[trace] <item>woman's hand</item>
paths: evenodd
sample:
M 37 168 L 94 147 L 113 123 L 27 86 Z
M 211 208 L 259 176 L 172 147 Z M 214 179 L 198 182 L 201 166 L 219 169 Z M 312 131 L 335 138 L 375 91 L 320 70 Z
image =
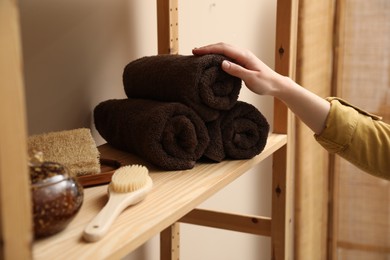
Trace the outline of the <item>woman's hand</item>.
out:
M 232 62 L 226 60 L 222 63 L 222 67 L 225 72 L 242 79 L 250 90 L 258 94 L 265 95 L 277 95 L 278 90 L 281 86 L 280 81 L 284 81 L 284 77 L 280 75 L 266 65 L 251 52 L 248 50 L 243 49 L 224 43 L 219 43 L 210 45 L 193 49 L 193 55 L 217 54 L 221 54 L 229 58 Z
M 325 126 L 325 124 L 330 108 L 329 102 L 304 88 L 299 85 L 290 78 L 280 75 L 265 64 L 252 53 L 248 50 L 241 49 L 225 43 L 217 43 L 198 48 L 193 49 L 193 55 L 218 54 L 222 54 L 233 61 L 224 61 L 221 66 L 225 72 L 242 79 L 250 90 L 258 94 L 265 95 L 270 95 L 275 97 L 282 101 L 308 126 L 317 134 L 321 133 Z

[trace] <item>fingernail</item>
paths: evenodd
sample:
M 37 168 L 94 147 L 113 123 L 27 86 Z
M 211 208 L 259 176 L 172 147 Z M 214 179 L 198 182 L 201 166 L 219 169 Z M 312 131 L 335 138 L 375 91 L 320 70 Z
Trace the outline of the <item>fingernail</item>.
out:
M 223 69 L 229 69 L 231 65 L 229 61 L 225 60 L 222 62 L 222 65 Z

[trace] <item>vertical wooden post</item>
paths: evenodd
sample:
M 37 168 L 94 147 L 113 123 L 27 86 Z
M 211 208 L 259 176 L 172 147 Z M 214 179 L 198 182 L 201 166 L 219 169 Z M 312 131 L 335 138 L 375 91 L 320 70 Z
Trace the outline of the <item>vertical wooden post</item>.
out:
M 157 0 L 157 4 L 158 36 L 158 54 L 178 54 L 178 0 Z
M 288 254 L 287 243 L 287 237 L 288 233 L 286 229 L 291 225 L 292 219 L 290 214 L 287 210 L 286 204 L 288 203 L 287 198 L 287 188 L 286 175 L 286 166 L 287 162 L 286 153 L 286 146 L 285 146 L 274 153 L 273 166 L 273 176 L 272 181 L 273 185 L 272 196 L 272 210 L 271 233 L 271 259 L 274 260 L 293 259 L 287 256 Z
M 296 53 L 297 37 L 298 8 L 299 0 L 277 0 L 276 42 L 275 65 L 275 70 L 279 73 L 295 80 Z M 287 107 L 279 100 L 275 100 L 274 130 L 274 132 L 283 134 L 287 133 L 288 115 Z
M 178 0 L 157 0 L 158 42 L 158 54 L 178 54 L 179 49 L 178 30 Z M 180 223 L 175 223 L 160 233 L 160 260 L 178 260 L 180 257 Z
M 160 234 L 160 259 L 163 260 L 179 260 L 180 258 L 180 224 L 178 223 L 174 223 L 176 224 L 171 225 Z
M 0 130 L 0 234 L 1 244 L 0 259 L 32 259 L 32 220 L 30 195 L 28 173 L 27 143 L 26 141 L 27 137 L 25 113 L 25 106 L 23 82 L 22 67 L 22 56 L 20 39 L 18 10 L 16 1 L 4 0 L 0 2 L 0 100 L 0 121 L 2 122 Z
M 336 165 L 336 158 L 334 154 L 330 154 L 329 157 L 329 190 L 330 202 L 328 216 L 328 250 L 327 254 L 328 259 L 337 259 L 337 242 L 339 238 L 339 225 L 338 221 L 339 217 L 339 209 L 337 203 L 339 197 L 340 181 L 335 171 Z M 343 66 L 342 49 L 340 46 L 340 39 L 345 38 L 345 34 L 346 22 L 344 18 L 346 17 L 346 9 L 347 1 L 341 0 L 343 1 L 335 1 L 335 14 L 334 27 L 335 29 L 334 36 L 337 40 L 335 42 L 333 60 L 333 73 L 331 90 L 331 94 L 335 96 L 339 95 L 338 91 L 338 87 L 342 85 L 341 78 L 342 80 Z
M 295 141 L 295 117 L 280 100 L 275 100 L 274 107 L 274 132 L 284 134 L 288 134 L 287 146 L 273 154 L 273 181 L 272 207 L 271 248 L 272 259 L 278 260 L 294 258 L 293 245 L 293 229 L 294 225 L 293 216 L 294 179 Z M 275 70 L 279 73 L 290 77 L 295 80 L 296 51 L 297 37 L 298 8 L 299 0 L 278 0 L 277 5 L 276 38 Z

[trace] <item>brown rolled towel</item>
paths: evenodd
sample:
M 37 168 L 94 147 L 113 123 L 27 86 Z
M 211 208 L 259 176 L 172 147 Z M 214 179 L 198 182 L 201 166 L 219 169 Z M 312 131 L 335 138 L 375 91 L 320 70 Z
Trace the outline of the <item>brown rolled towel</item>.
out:
M 252 105 L 239 100 L 232 109 L 226 112 L 217 120 L 207 124 L 210 138 L 210 143 L 204 154 L 205 157 L 218 162 L 223 160 L 224 158 L 239 159 L 249 159 L 261 153 L 265 146 L 268 138 L 269 130 L 269 125 L 266 119 L 257 108 Z
M 201 56 L 165 55 L 147 56 L 131 62 L 125 67 L 123 74 L 123 81 L 126 94 L 129 98 L 138 98 L 151 99 L 169 102 L 179 102 L 188 106 L 198 113 L 204 121 L 212 121 L 218 118 L 219 114 L 219 110 L 227 110 L 233 107 L 237 100 L 241 87 L 241 80 L 226 73 L 221 68 L 221 62 L 227 58 L 225 56 L 214 54 Z
M 203 121 L 193 110 L 182 104 L 178 103 L 171 103 L 140 99 L 115 99 L 105 101 L 96 106 L 94 110 L 94 119 L 96 128 L 103 138 L 110 144 L 119 149 L 137 154 L 142 158 L 165 170 L 179 170 L 190 169 L 194 167 L 196 161 L 201 157 L 209 142 L 208 133 Z

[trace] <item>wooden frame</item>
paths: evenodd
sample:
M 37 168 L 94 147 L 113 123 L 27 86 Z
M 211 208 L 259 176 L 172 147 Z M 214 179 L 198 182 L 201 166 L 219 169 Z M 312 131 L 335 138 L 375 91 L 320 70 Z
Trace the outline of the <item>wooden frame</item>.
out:
M 260 216 L 246 216 L 195 209 L 181 219 L 180 222 L 230 230 L 260 235 L 271 236 L 272 259 L 291 259 L 293 255 L 293 208 L 294 156 L 294 137 L 295 119 L 282 102 L 275 100 L 274 111 L 274 133 L 289 134 L 288 147 L 284 147 L 275 152 L 273 160 L 279 163 L 274 163 L 273 172 L 272 214 L 272 219 Z M 277 4 L 276 46 L 275 69 L 279 73 L 295 79 L 298 8 L 298 0 L 279 0 Z M 158 49 L 160 54 L 178 54 L 178 27 L 173 25 L 177 25 L 178 13 L 171 10 L 177 10 L 177 0 L 158 0 L 158 16 L 164 19 L 159 19 L 158 34 Z M 176 223 L 164 231 L 167 235 L 161 236 L 161 260 L 177 259 L 179 246 L 171 247 L 179 243 L 179 224 Z M 167 239 L 172 241 L 167 243 Z
M 104 259 L 109 258 L 120 259 L 162 231 L 161 259 L 171 259 L 180 254 L 179 247 L 179 242 L 180 231 L 177 223 L 200 204 L 222 189 L 252 168 L 279 150 L 286 146 L 288 136 L 280 134 L 270 134 L 267 144 L 262 153 L 249 160 L 228 160 L 217 163 L 198 163 L 192 170 L 176 171 L 162 171 L 135 155 L 117 150 L 108 145 L 98 147 L 103 158 L 114 158 L 124 165 L 137 163 L 148 167 L 150 175 L 154 182 L 153 189 L 143 201 L 125 211 L 117 218 L 104 238 L 94 243 L 86 243 L 81 238 L 83 230 L 89 222 L 99 211 L 106 201 L 107 187 L 104 185 L 85 189 L 83 206 L 78 214 L 65 230 L 58 234 L 34 243 L 33 252 L 34 259 L 53 259 L 59 251 L 66 252 L 66 257 L 70 259 L 74 258 L 89 259 L 99 258 Z M 228 226 L 233 221 L 240 220 L 233 228 L 239 226 L 244 222 L 258 222 L 258 229 L 263 233 L 270 233 L 271 220 L 267 219 L 261 219 L 249 216 L 224 218 Z M 209 222 L 213 223 L 219 215 L 206 212 L 206 217 L 211 216 Z M 248 224 L 246 229 L 251 229 Z M 280 254 L 278 250 L 276 254 Z
M 157 0 L 157 18 L 158 22 L 157 26 L 158 32 L 158 54 L 178 54 L 178 50 L 179 46 L 178 45 L 179 41 L 178 30 L 178 0 Z
M 272 245 L 272 259 L 292 259 L 292 235 L 293 219 L 292 215 L 293 183 L 293 139 L 290 131 L 294 122 L 286 107 L 275 100 L 275 117 L 274 132 L 270 136 L 265 150 L 258 156 L 250 160 L 230 161 L 211 166 L 206 164 L 200 165 L 192 171 L 185 172 L 195 181 L 184 191 L 178 191 L 172 194 L 175 199 L 184 192 L 190 198 L 180 204 L 167 200 L 164 205 L 169 209 L 164 215 L 153 218 L 156 223 L 144 222 L 140 216 L 145 216 L 145 210 L 150 210 L 157 205 L 153 200 L 165 192 L 164 187 L 168 185 L 169 190 L 176 191 L 170 187 L 189 177 L 180 172 L 171 172 L 153 176 L 157 189 L 149 198 L 121 216 L 106 240 L 91 244 L 80 241 L 80 234 L 84 226 L 99 209 L 96 205 L 105 193 L 106 187 L 102 186 L 86 190 L 83 208 L 67 229 L 60 234 L 32 244 L 32 222 L 27 165 L 19 162 L 27 161 L 25 108 L 19 34 L 18 11 L 14 2 L 10 0 L 0 2 L 0 32 L 2 39 L 0 51 L 6 59 L 0 60 L 0 73 L 8 77 L 1 77 L 1 120 L 5 123 L 0 132 L 1 139 L 0 154 L 0 184 L 1 258 L 6 259 L 45 259 L 54 258 L 59 251 L 65 251 L 69 257 L 76 255 L 80 257 L 120 257 L 135 249 L 157 233 L 161 232 L 161 259 L 176 259 L 179 255 L 179 222 L 183 222 L 226 229 L 271 237 Z M 272 154 L 274 158 L 273 175 L 272 218 L 199 210 L 194 208 L 199 204 L 243 174 L 249 169 Z M 298 0 L 278 0 L 277 19 L 277 38 L 276 71 L 294 78 L 297 8 Z M 178 53 L 177 0 L 157 0 L 159 23 L 158 27 L 159 53 Z M 124 159 L 128 164 L 139 159 L 104 146 L 100 152 Z M 141 219 L 140 224 L 134 227 L 128 225 L 135 219 Z M 11 117 L 8 113 L 10 109 L 15 113 Z
M 18 12 L 14 2 L 9 0 L 0 1 L 0 33 L 1 37 L 0 46 L 0 95 L 1 99 L 0 106 L 0 118 L 2 122 L 2 126 L 0 129 L 0 171 L 0 221 L 1 219 L 0 232 L 1 243 L 0 256 L 1 259 L 28 259 L 32 257 L 31 252 L 32 234 L 31 236 L 32 225 L 30 195 L 27 163 L 26 120 L 22 68 L 21 45 L 19 33 Z

